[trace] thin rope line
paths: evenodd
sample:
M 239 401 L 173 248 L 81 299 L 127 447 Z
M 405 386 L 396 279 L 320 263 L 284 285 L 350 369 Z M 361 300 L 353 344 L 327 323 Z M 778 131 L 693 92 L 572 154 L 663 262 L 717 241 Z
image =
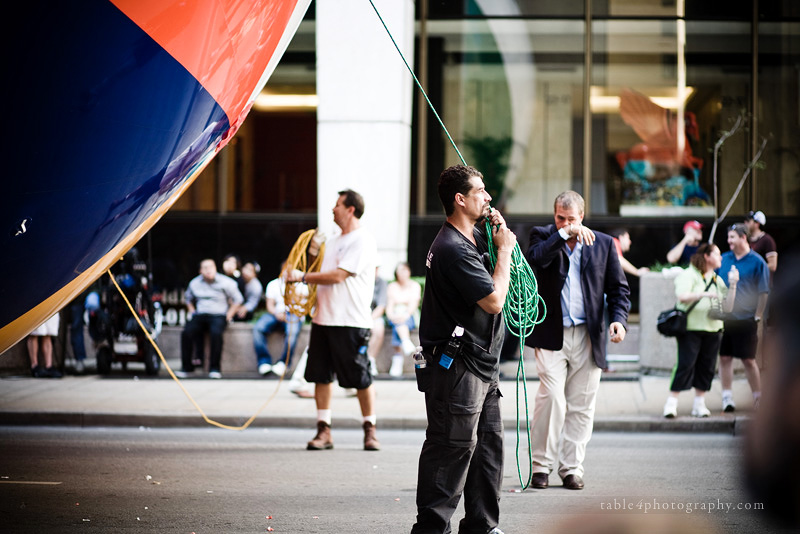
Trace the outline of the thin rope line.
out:
M 174 373 L 167 362 L 160 349 L 143 324 L 126 296 L 117 283 L 110 269 L 106 272 L 127 305 L 129 309 L 147 338 L 156 351 L 162 363 L 172 378 L 208 424 L 224 429 L 240 431 L 249 427 L 256 418 L 276 396 L 284 377 L 286 369 L 281 377 L 274 391 L 270 396 L 254 414 L 242 425 L 237 427 L 224 424 L 209 418 L 192 396 L 185 388 L 178 377 Z M 288 361 L 285 369 L 289 368 Z
M 412 68 L 411 68 L 390 31 L 372 0 L 368 0 L 390 38 L 406 67 L 413 78 L 417 86 L 423 95 L 429 106 L 442 128 L 461 161 L 465 166 L 467 164 L 464 158 L 436 110 L 428 97 L 426 92 L 419 81 Z
M 524 368 L 524 344 L 526 337 L 532 333 L 535 326 L 542 322 L 546 314 L 546 307 L 538 292 L 537 282 L 529 265 L 522 254 L 518 243 L 516 243 L 512 251 L 509 291 L 503 309 L 504 317 L 510 331 L 520 338 L 520 356 L 516 379 L 517 406 L 516 404 L 517 426 L 516 456 L 519 479 L 523 491 L 529 487 L 532 476 L 532 449 L 530 435 L 529 415 L 527 386 Z M 467 166 L 466 162 L 413 70 L 410 66 L 372 0 L 368 0 L 404 63 L 463 164 Z M 519 460 L 520 432 L 519 391 L 521 381 L 524 396 L 530 473 L 526 482 L 523 478 Z M 492 240 L 491 225 L 487 219 L 486 224 L 487 238 L 493 269 L 496 263 L 496 254 Z M 542 310 L 541 319 L 538 314 L 540 305 Z

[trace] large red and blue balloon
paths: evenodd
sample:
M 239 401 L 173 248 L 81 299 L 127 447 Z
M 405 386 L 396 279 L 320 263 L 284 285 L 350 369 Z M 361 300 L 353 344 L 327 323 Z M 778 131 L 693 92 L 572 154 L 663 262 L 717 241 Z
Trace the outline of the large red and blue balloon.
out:
M 79 2 L 21 2 L 2 23 L 4 132 L 0 155 L 3 166 L 0 200 L 0 353 L 12 345 L 71 300 L 113 264 L 153 226 L 237 130 L 289 42 L 311 0 L 83 0 Z

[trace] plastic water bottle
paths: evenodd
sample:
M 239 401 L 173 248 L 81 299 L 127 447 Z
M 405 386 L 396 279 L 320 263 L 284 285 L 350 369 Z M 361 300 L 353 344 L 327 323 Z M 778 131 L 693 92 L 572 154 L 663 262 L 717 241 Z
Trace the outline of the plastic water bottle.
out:
M 423 369 L 427 367 L 427 362 L 424 355 L 422 351 L 422 346 L 417 346 L 415 351 L 412 356 L 414 363 L 415 369 Z

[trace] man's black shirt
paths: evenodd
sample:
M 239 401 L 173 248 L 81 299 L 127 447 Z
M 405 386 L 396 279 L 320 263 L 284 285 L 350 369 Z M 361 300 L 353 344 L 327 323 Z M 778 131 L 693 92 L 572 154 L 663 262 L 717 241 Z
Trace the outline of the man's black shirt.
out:
M 484 311 L 476 302 L 495 291 L 488 256 L 488 247 L 485 233 L 476 226 L 473 231 L 477 247 L 448 222 L 445 222 L 430 247 L 426 261 L 426 283 L 422 302 L 419 333 L 421 345 L 430 354 L 435 347 L 445 345 L 450 340 L 455 327 L 459 325 L 465 329 L 461 356 L 468 370 L 487 383 L 497 377 L 499 356 L 505 331 L 503 324 L 502 313 L 494 315 Z

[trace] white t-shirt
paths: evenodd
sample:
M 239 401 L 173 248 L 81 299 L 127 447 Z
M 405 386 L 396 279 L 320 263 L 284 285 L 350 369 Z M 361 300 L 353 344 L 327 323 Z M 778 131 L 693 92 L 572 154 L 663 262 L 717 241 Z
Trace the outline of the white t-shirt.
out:
M 276 278 L 268 283 L 266 289 L 265 294 L 266 298 L 274 300 L 275 304 L 275 316 L 281 319 L 285 316 L 285 312 L 286 308 L 284 298 L 285 288 L 285 284 L 281 278 Z
M 362 328 L 372 328 L 372 321 L 370 305 L 372 300 L 377 262 L 377 246 L 373 237 L 362 228 L 327 241 L 321 271 L 328 271 L 340 268 L 352 274 L 341 283 L 317 286 L 317 310 L 312 322 L 323 326 L 344 326 Z

